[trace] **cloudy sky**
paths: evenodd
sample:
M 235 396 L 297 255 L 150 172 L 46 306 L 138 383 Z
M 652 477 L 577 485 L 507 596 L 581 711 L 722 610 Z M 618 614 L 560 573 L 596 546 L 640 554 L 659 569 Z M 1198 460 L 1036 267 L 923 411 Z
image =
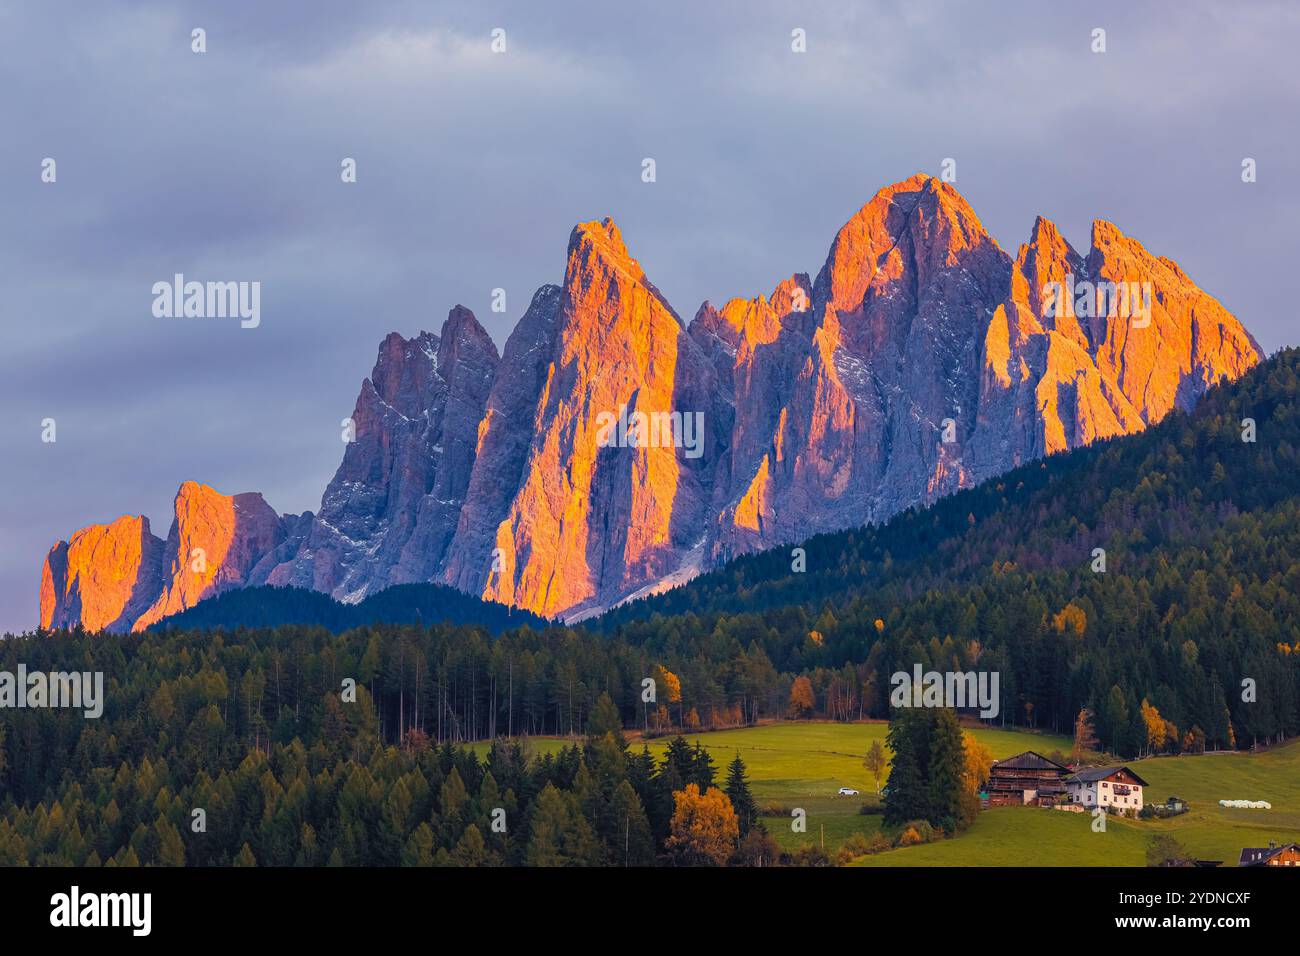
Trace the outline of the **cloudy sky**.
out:
M 342 453 L 339 429 L 386 333 L 438 330 L 450 306 L 463 302 L 502 344 L 538 284 L 560 281 L 572 224 L 609 214 L 666 298 L 688 319 L 703 300 L 768 292 L 784 275 L 819 269 L 836 229 L 880 187 L 955 158 L 959 188 L 1003 247 L 1014 253 L 1038 213 L 1055 220 L 1074 245 L 1086 248 L 1091 219 L 1104 217 L 1182 267 L 1245 322 L 1268 352 L 1300 341 L 1290 295 L 1300 197 L 1300 84 L 1294 79 L 1300 8 L 1286 3 L 1000 3 L 530 2 L 15 2 L 0 0 L 0 389 L 0 632 L 35 626 L 41 561 L 52 542 L 87 524 L 143 512 L 165 537 L 177 485 L 193 477 L 228 493 L 259 490 L 279 512 L 313 510 Z M 261 326 L 154 318 L 151 286 L 179 272 L 196 279 L 261 281 Z M 1242 157 L 1257 159 L 1258 183 L 1241 183 Z M 358 182 L 341 183 L 342 158 L 357 159 Z M 507 290 L 507 313 L 491 312 L 492 289 Z M 657 182 L 641 182 L 642 158 L 656 159 Z M 191 52 L 193 28 L 206 30 L 207 53 Z M 44 158 L 56 159 L 57 182 L 40 181 Z M 44 418 L 56 419 L 57 442 L 40 441 Z M 807 53 L 791 52 L 793 29 L 806 30 Z M 1106 53 L 1090 51 L 1095 27 L 1106 29 Z M 491 51 L 493 29 L 505 30 L 506 52 Z

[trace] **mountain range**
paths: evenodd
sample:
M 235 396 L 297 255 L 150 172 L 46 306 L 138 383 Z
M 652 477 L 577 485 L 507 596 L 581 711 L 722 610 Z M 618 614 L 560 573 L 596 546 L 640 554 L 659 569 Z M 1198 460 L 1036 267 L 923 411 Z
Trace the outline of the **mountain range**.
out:
M 143 629 L 225 590 L 270 584 L 311 589 L 352 604 L 395 584 L 433 582 L 540 614 L 576 620 L 689 579 L 738 555 L 886 519 L 1047 455 L 1142 430 L 1261 361 L 1261 349 L 1239 321 L 1168 258 L 1156 257 L 1108 221 L 1094 221 L 1089 251 L 1080 254 L 1041 216 L 1014 258 L 1002 250 L 952 185 L 921 174 L 881 190 L 841 228 L 818 275 L 795 274 L 777 283 L 771 295 L 705 304 L 685 323 L 647 276 L 610 219 L 579 224 L 570 236 L 563 282 L 538 289 L 501 353 L 468 308 L 453 307 L 439 334 L 388 335 L 352 412 L 353 436 L 315 514 L 279 515 L 256 493 L 225 495 L 194 481 L 180 485 L 168 538 L 157 538 L 143 515 L 83 528 L 49 550 L 41 573 L 40 626 L 126 631 Z M 609 441 L 609 420 L 639 422 L 630 441 L 621 427 Z M 691 448 L 681 441 L 687 421 L 701 425 Z

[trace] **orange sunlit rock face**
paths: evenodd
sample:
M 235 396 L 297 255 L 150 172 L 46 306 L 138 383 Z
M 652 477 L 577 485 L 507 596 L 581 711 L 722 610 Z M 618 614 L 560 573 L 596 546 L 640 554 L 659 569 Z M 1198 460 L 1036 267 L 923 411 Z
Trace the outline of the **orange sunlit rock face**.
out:
M 1090 255 L 1081 257 L 1046 219 L 1038 218 L 1029 243 L 1021 247 L 1013 269 L 1010 295 L 998 308 L 984 338 L 979 436 L 991 435 L 1011 421 L 1020 461 L 1084 445 L 1099 439 L 1136 432 L 1159 420 L 1175 407 L 1188 408 L 1218 378 L 1236 379 L 1260 360 L 1260 348 L 1237 320 L 1169 260 L 1153 256 L 1107 221 L 1094 222 Z M 1151 283 L 1150 315 L 1061 315 L 1044 301 L 1043 290 L 1072 276 L 1077 282 Z
M 675 390 L 683 357 L 690 377 L 710 375 L 707 361 L 686 334 L 681 322 L 627 251 L 617 226 L 609 219 L 579 225 L 573 232 L 559 306 L 553 353 L 541 402 L 535 408 L 533 431 L 522 481 L 494 539 L 502 560 L 496 572 L 487 567 L 482 593 L 486 597 L 555 614 L 598 598 L 612 588 L 626 589 L 672 569 L 686 543 L 687 529 L 672 526 L 675 513 L 699 507 L 699 491 L 685 471 L 675 447 L 601 447 L 601 415 L 669 412 L 679 407 Z
M 151 535 L 146 518 L 125 516 L 106 526 L 96 525 L 77 532 L 68 542 L 59 542 L 48 554 L 42 574 L 41 621 L 44 627 L 71 627 L 79 623 L 89 630 L 137 631 L 222 590 L 265 581 L 254 575 L 254 568 L 286 539 L 285 528 L 294 518 L 280 518 L 258 494 L 224 495 L 193 481 L 183 483 L 175 498 L 175 517 L 166 542 Z
M 1220 378 L 1235 379 L 1259 361 L 1260 349 L 1236 318 L 1169 260 L 1152 254 L 1109 222 L 1095 222 L 1088 252 L 1076 252 L 1048 219 L 1038 218 L 1014 258 L 1002 250 L 953 186 L 918 174 L 881 190 L 841 227 L 816 278 L 796 273 L 763 294 L 703 304 L 687 327 L 653 285 L 611 219 L 580 223 L 570 236 L 562 284 L 539 288 L 500 353 L 468 308 L 453 307 L 439 334 L 389 335 L 351 413 L 356 432 L 316 514 L 278 517 L 256 494 L 227 497 L 194 482 L 182 486 L 167 543 L 152 537 L 139 517 L 86 529 L 50 551 L 42 579 L 41 618 L 47 626 L 142 627 L 225 588 L 264 583 L 299 585 L 351 602 L 392 584 L 432 580 L 548 615 L 579 616 L 680 581 L 742 553 L 890 517 L 1039 457 L 1141 429 L 1194 402 Z M 702 422 L 694 451 L 681 442 L 602 442 L 602 424 L 621 412 Z M 195 548 L 206 554 L 205 570 L 192 569 Z M 1112 300 L 1099 290 L 1148 293 Z
M 226 496 L 205 485 L 190 481 L 181 486 L 175 500 L 175 518 L 166 546 L 161 594 L 133 624 L 132 630 L 141 630 L 168 615 L 177 613 L 220 591 L 248 583 L 249 574 L 258 561 L 284 538 L 279 517 L 257 493 Z
M 132 623 L 148 604 L 158 589 L 163 542 L 151 534 L 148 519 L 142 516 L 124 516 L 107 525 L 92 525 L 73 534 L 68 542 L 60 541 L 49 551 L 43 568 L 40 602 L 40 627 L 50 629 L 80 625 L 89 630 L 122 629 Z

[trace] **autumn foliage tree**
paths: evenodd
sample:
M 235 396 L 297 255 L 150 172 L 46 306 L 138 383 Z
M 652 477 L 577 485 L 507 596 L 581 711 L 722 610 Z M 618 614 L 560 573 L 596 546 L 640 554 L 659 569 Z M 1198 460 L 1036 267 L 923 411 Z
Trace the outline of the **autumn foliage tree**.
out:
M 1057 614 L 1052 617 L 1052 627 L 1058 634 L 1067 634 L 1076 638 L 1081 638 L 1085 635 L 1087 628 L 1087 616 L 1085 611 L 1071 601 Z
M 682 692 L 680 680 L 676 674 L 661 666 L 658 669 L 658 679 L 663 688 L 664 697 L 670 704 L 674 703 L 679 705 L 679 725 L 682 717 L 681 712 Z
M 698 785 L 691 783 L 684 790 L 673 793 L 675 807 L 671 822 L 670 833 L 665 845 L 674 862 L 679 865 L 696 866 L 702 865 L 723 866 L 736 849 L 739 837 L 738 821 L 730 800 L 722 790 L 710 788 L 702 794 Z
M 966 789 L 969 794 L 978 795 L 980 789 L 989 778 L 994 760 L 992 752 L 986 745 L 969 734 L 964 734 L 964 755 L 963 778 Z
M 815 695 L 810 681 L 807 676 L 801 675 L 796 677 L 791 686 L 790 699 L 790 710 L 793 716 L 800 717 L 811 713 L 815 706 Z
M 863 766 L 872 774 L 877 795 L 881 787 L 881 779 L 888 763 L 884 749 L 879 740 L 875 740 L 864 757 Z
M 1072 760 L 1077 763 L 1082 757 L 1085 752 L 1095 750 L 1099 745 L 1094 724 L 1094 716 L 1091 710 L 1085 707 L 1080 710 L 1075 720 L 1074 725 Z
M 1144 698 L 1140 706 L 1141 719 L 1145 728 L 1145 740 L 1146 746 L 1150 753 L 1157 753 L 1164 749 L 1169 739 L 1178 740 L 1177 729 L 1163 719 L 1157 708 Z

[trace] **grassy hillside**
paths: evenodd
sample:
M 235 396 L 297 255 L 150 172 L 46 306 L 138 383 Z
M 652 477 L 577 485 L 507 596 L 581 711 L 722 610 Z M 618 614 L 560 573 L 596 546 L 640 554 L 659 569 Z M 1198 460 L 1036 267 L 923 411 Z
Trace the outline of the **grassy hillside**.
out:
M 858 813 L 863 804 L 878 804 L 872 778 L 861 762 L 873 740 L 885 741 L 886 723 L 799 722 L 766 724 L 756 727 L 686 735 L 687 740 L 705 745 L 717 765 L 719 786 L 725 781 L 725 768 L 738 752 L 745 762 L 753 794 L 760 807 L 777 803 L 785 812 L 765 815 L 764 823 L 783 848 L 794 849 L 801 844 L 821 841 L 824 827 L 825 847 L 832 853 L 855 831 L 869 835 L 880 828 L 881 816 Z M 1030 749 L 1046 752 L 1070 747 L 1068 738 L 1020 731 L 981 729 L 970 731 L 1000 759 Z M 535 738 L 530 742 L 536 753 L 552 752 L 572 742 L 556 738 Z M 808 831 L 800 835 L 791 831 L 790 809 L 805 809 Z M 670 738 L 659 738 L 647 742 L 651 752 L 660 758 Z M 838 788 L 846 786 L 861 790 L 859 797 L 837 797 Z M 637 739 L 629 745 L 638 752 L 643 743 Z
M 857 866 L 1144 866 L 1147 838 L 1143 823 L 1109 819 L 1105 834 L 1091 831 L 1089 815 L 1036 808 L 1001 807 L 981 813 L 970 830 L 955 839 L 863 857 L 851 864 Z
M 1202 755 L 1148 759 L 1127 764 L 1149 783 L 1145 798 L 1159 802 L 1173 794 L 1191 802 L 1191 812 L 1172 819 L 1128 821 L 1110 817 L 1105 834 L 1093 833 L 1090 816 L 1043 809 L 1003 808 L 981 814 L 972 828 L 957 839 L 924 846 L 899 849 L 859 860 L 857 866 L 1059 866 L 1143 866 L 1150 836 L 1169 832 L 1198 859 L 1215 859 L 1234 867 L 1244 846 L 1266 846 L 1269 840 L 1284 842 L 1300 841 L 1300 740 L 1267 752 Z M 1272 810 L 1237 810 L 1218 807 L 1219 799 L 1262 799 L 1272 803 Z
M 823 840 L 827 850 L 833 854 L 854 831 L 868 835 L 881 828 L 880 814 L 863 815 L 859 811 L 863 804 L 878 804 L 872 777 L 861 763 L 873 740 L 884 742 L 887 727 L 885 723 L 851 724 L 817 722 L 776 724 L 688 736 L 706 746 L 719 766 L 719 783 L 725 781 L 725 767 L 738 752 L 747 765 L 752 790 L 761 809 L 776 803 L 785 812 L 764 815 L 764 824 L 784 849 L 794 849 L 804 843 L 815 844 Z M 1070 743 L 1066 738 L 1022 732 L 980 729 L 969 732 L 986 744 L 998 759 L 1027 750 L 1069 749 Z M 797 807 L 806 811 L 807 832 L 792 833 L 790 811 Z M 861 790 L 860 797 L 838 797 L 838 788 L 846 786 Z M 649 743 L 652 752 L 660 756 L 668 741 L 661 739 Z
M 1242 846 L 1265 846 L 1270 839 L 1282 842 L 1300 841 L 1300 740 L 1259 754 L 1237 753 L 1145 760 L 1131 765 L 1151 785 L 1148 791 L 1160 801 L 1173 794 L 1191 802 L 1192 812 L 1174 819 L 1146 824 L 1152 832 L 1169 831 L 1200 859 L 1223 859 L 1226 865 L 1235 864 Z M 1219 799 L 1265 800 L 1273 805 L 1271 811 L 1220 808 Z
M 1269 840 L 1300 841 L 1300 745 L 1299 741 L 1265 752 L 1154 758 L 1127 764 L 1148 781 L 1147 800 L 1161 801 L 1173 794 L 1191 802 L 1192 812 L 1170 820 L 1128 820 L 1108 817 L 1106 833 L 1093 833 L 1089 815 L 1035 808 L 1000 808 L 981 813 L 973 827 L 956 839 L 895 850 L 858 860 L 859 866 L 1144 866 L 1147 843 L 1154 833 L 1169 832 L 1199 859 L 1217 859 L 1234 866 L 1243 846 L 1265 846 Z M 725 779 L 725 766 L 738 752 L 746 763 L 753 793 L 760 805 L 779 804 L 786 813 L 765 815 L 764 823 L 784 849 L 822 840 L 833 854 L 854 831 L 869 835 L 880 828 L 881 816 L 859 814 L 861 805 L 877 803 L 872 778 L 862 765 L 862 756 L 874 740 L 884 740 L 887 725 L 810 722 L 769 724 L 751 728 L 688 735 L 687 740 L 705 745 L 719 767 L 719 784 Z M 1000 759 L 1025 750 L 1069 752 L 1069 738 L 1014 730 L 967 729 Z M 1270 811 L 1219 808 L 1218 799 L 1257 799 L 1273 803 Z M 530 743 L 536 753 L 553 752 L 572 742 L 559 738 L 534 738 Z M 805 834 L 791 833 L 789 809 L 804 808 L 809 826 Z M 843 785 L 860 789 L 862 797 L 838 797 L 835 792 Z M 652 753 L 661 756 L 669 738 L 648 741 Z

